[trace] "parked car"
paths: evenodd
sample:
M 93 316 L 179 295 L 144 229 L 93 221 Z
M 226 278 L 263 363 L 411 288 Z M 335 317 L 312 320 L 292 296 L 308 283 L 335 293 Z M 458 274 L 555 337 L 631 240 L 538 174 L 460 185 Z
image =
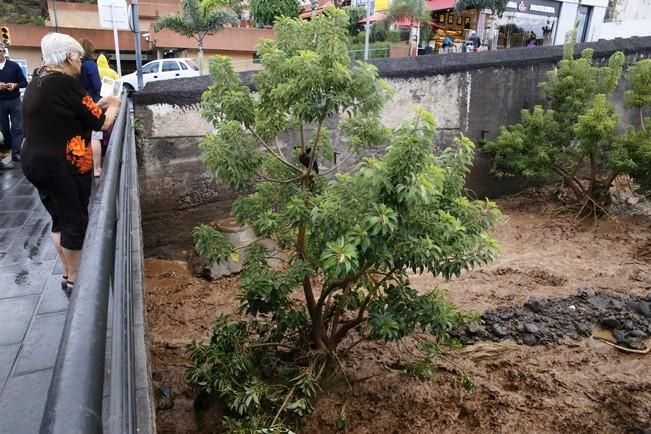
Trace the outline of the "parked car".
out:
M 169 58 L 156 60 L 147 63 L 142 67 L 143 77 L 143 86 L 152 81 L 165 80 L 186 77 L 195 77 L 200 75 L 199 67 L 193 59 L 189 58 Z M 125 88 L 132 90 L 137 88 L 137 77 L 136 72 L 122 76 L 121 80 Z

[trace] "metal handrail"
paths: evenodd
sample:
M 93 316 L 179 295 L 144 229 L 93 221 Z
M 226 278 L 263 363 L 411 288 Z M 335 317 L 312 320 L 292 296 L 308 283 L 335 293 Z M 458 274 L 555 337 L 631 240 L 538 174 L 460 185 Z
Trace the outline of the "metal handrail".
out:
M 103 432 L 102 408 L 104 385 L 108 312 L 110 295 L 112 299 L 113 322 L 111 359 L 110 402 L 108 419 L 111 432 L 127 433 L 135 432 L 135 386 L 133 362 L 133 312 L 131 304 L 130 237 L 130 210 L 135 180 L 135 149 L 130 112 L 132 105 L 125 92 L 122 106 L 112 132 L 100 185 L 91 202 L 89 223 L 77 277 L 66 320 L 40 429 L 41 433 L 65 434 L 78 433 L 89 434 Z

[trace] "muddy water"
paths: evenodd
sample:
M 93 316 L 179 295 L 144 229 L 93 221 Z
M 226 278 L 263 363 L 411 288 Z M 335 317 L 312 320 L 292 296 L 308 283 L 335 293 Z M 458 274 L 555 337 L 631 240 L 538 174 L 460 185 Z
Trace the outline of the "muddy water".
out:
M 353 386 L 352 390 L 342 383 L 329 384 L 317 403 L 316 410 L 298 430 L 303 433 L 333 433 L 345 403 L 346 433 L 473 433 L 477 432 L 520 433 L 554 433 L 558 432 L 599 433 L 642 432 L 651 426 L 651 355 L 622 353 L 592 338 L 577 336 L 577 340 L 565 337 L 556 343 L 532 346 L 518 345 L 509 340 L 500 342 L 484 341 L 446 355 L 433 381 L 421 381 L 406 376 L 394 368 L 412 360 L 409 345 L 367 343 L 358 346 L 343 361 Z M 582 288 L 623 298 L 631 296 L 648 298 L 651 294 L 651 257 L 646 246 L 651 246 L 651 220 L 640 217 L 627 219 L 624 224 L 605 221 L 597 226 L 578 227 L 570 220 L 556 219 L 515 199 L 500 203 L 507 219 L 495 233 L 503 251 L 495 263 L 447 282 L 425 276 L 413 276 L 413 284 L 422 290 L 440 286 L 448 288 L 450 297 L 463 308 L 481 311 L 506 307 L 522 308 L 531 297 L 541 300 L 576 296 Z M 220 313 L 232 313 L 236 308 L 237 278 L 230 278 L 211 283 L 191 276 L 184 262 L 148 259 L 146 263 L 147 311 L 152 367 L 156 374 L 155 385 L 172 391 L 171 409 L 157 411 L 158 433 L 202 433 L 219 432 L 220 414 L 215 410 L 196 411 L 193 406 L 193 394 L 184 381 L 184 372 L 189 362 L 184 353 L 185 346 L 191 339 L 207 339 L 214 316 Z M 459 376 L 462 371 L 473 377 L 477 389 L 468 394 L 459 386 Z

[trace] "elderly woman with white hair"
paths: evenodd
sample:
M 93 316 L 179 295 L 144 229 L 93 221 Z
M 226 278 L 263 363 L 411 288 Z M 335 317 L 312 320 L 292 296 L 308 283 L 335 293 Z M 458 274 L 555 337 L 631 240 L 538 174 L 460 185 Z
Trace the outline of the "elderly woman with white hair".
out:
M 23 112 L 25 140 L 22 151 L 22 168 L 26 177 L 37 189 L 41 200 L 52 219 L 52 238 L 62 263 L 64 272 L 62 286 L 69 296 L 75 282 L 88 221 L 88 207 L 91 190 L 93 163 L 91 144 L 91 131 L 107 130 L 114 122 L 120 106 L 119 97 L 106 97 L 96 103 L 88 96 L 79 79 L 84 50 L 74 38 L 60 33 L 51 33 L 42 38 L 41 45 L 44 66 L 40 68 L 38 76 L 30 82 L 23 97 Z

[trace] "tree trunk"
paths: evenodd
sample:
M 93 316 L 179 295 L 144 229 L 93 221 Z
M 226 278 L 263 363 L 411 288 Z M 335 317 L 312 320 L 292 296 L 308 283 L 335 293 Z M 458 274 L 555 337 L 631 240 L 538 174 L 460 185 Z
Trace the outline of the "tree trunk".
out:
M 203 39 L 198 40 L 198 59 L 200 74 L 203 74 Z

